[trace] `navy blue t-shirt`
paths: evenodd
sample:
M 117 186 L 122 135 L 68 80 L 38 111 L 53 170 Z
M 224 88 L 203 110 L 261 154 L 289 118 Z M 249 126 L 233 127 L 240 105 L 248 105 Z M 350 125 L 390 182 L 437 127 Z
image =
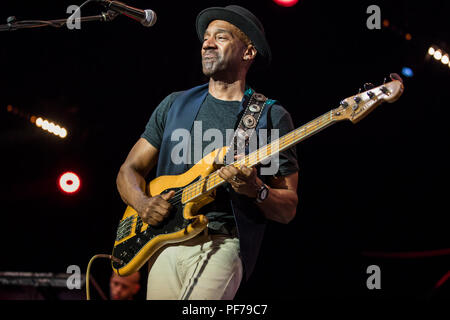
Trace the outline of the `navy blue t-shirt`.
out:
M 201 106 L 195 120 L 197 124 L 201 124 L 202 138 L 206 130 L 215 129 L 221 132 L 223 139 L 219 144 L 223 146 L 229 145 L 228 139 L 232 139 L 229 134 L 227 138 L 227 128 L 229 133 L 230 129 L 234 131 L 240 118 L 239 113 L 241 101 L 227 101 L 216 99 L 212 95 L 208 94 Z M 229 233 L 235 226 L 235 222 L 227 192 L 224 186 L 217 187 L 215 200 L 200 209 L 199 213 L 204 214 L 209 220 L 208 228 L 220 232 Z M 145 139 L 156 148 L 160 149 L 161 144 L 168 112 L 173 102 L 181 92 L 174 92 L 166 97 L 153 112 L 141 137 Z M 273 129 L 279 129 L 279 137 L 280 137 L 294 130 L 294 128 L 290 114 L 280 105 L 276 103 L 271 107 L 269 115 L 270 119 L 268 122 Z M 286 176 L 296 172 L 299 170 L 295 145 L 294 147 L 279 153 L 279 167 L 276 175 L 282 176 Z M 194 138 L 191 138 L 191 163 L 187 166 L 189 168 L 196 164 L 193 162 L 200 157 L 195 155 Z M 206 139 L 202 139 L 202 152 L 212 143 Z M 192 128 L 191 137 L 193 136 Z

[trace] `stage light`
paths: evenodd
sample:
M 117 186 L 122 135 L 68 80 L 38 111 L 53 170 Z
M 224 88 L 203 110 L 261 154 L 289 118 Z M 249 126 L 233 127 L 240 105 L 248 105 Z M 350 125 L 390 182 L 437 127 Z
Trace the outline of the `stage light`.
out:
M 61 130 L 62 129 L 59 125 L 55 125 L 54 132 L 54 134 L 60 136 Z
M 291 7 L 298 3 L 298 0 L 274 0 L 275 3 L 281 6 L 287 7 Z
M 49 122 L 48 128 L 47 130 L 52 133 L 55 133 L 55 128 L 56 130 L 55 124 L 53 122 Z
M 38 127 L 61 138 L 67 137 L 68 133 L 67 129 L 64 128 L 57 124 L 42 117 L 38 117 L 34 115 L 31 115 L 11 105 L 7 105 L 6 110 L 9 112 L 19 116 L 26 119 Z
M 81 185 L 80 179 L 79 178 L 75 173 L 71 172 L 67 172 L 63 174 L 62 174 L 59 179 L 59 186 L 63 192 L 70 193 L 70 194 L 74 193 L 78 191 Z
M 35 121 L 31 121 L 38 127 L 42 128 L 42 129 L 54 134 L 55 135 L 61 137 L 59 138 L 63 138 L 67 137 L 68 132 L 65 128 L 58 125 L 53 122 L 49 121 L 48 120 L 41 117 L 36 118 L 35 116 L 31 116 L 34 117 Z
M 414 75 L 412 69 L 408 67 L 403 67 L 402 70 L 402 74 L 405 76 L 410 78 L 411 77 Z
M 43 121 L 44 120 L 40 117 L 37 118 L 35 123 L 37 127 L 42 127 Z
M 440 50 L 436 50 L 434 54 L 435 55 L 433 55 L 436 60 L 440 60 L 442 57 L 442 52 Z
M 434 59 L 441 62 L 441 63 L 450 67 L 450 54 L 446 52 L 447 51 L 434 45 L 432 46 L 430 46 L 427 53 L 429 54 L 427 55 L 434 57 Z
M 58 135 L 62 138 L 65 138 L 67 135 L 67 130 L 64 128 L 62 128 L 60 134 Z

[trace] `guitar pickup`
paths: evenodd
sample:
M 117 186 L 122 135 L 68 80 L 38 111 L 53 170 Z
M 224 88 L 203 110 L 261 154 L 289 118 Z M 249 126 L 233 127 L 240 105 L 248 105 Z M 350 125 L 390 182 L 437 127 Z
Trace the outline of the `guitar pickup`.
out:
M 116 240 L 117 241 L 119 241 L 131 234 L 133 221 L 134 216 L 130 216 L 132 217 L 129 217 L 120 222 L 118 229 Z

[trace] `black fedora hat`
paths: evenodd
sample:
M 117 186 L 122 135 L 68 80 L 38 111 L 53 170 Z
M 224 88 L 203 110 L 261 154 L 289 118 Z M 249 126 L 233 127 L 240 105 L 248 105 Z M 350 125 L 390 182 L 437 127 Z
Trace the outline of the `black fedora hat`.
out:
M 213 7 L 205 9 L 198 14 L 196 21 L 196 28 L 198 36 L 201 42 L 203 41 L 204 34 L 210 22 L 214 20 L 223 20 L 228 22 L 237 27 L 248 36 L 257 50 L 264 63 L 264 64 L 269 65 L 271 61 L 272 57 L 270 48 L 266 38 L 263 26 L 259 19 L 248 10 L 240 6 L 234 5 L 230 5 L 225 7 Z

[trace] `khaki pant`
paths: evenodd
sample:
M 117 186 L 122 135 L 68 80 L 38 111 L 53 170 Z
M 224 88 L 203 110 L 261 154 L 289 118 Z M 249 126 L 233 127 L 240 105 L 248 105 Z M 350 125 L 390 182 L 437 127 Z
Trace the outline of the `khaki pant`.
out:
M 150 271 L 148 276 L 147 295 L 147 300 L 229 300 L 233 299 L 239 287 L 243 274 L 243 268 L 239 252 L 239 239 L 223 235 L 202 235 L 185 242 L 167 247 L 150 260 Z

